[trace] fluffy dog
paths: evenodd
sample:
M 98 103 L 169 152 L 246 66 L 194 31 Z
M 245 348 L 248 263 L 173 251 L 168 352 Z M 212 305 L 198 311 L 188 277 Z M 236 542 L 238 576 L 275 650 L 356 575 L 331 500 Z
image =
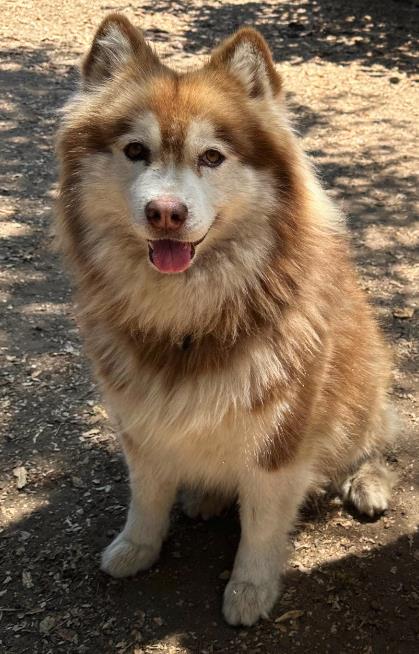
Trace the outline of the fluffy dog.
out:
M 320 186 L 288 121 L 282 83 L 264 39 L 254 29 L 242 29 L 220 45 L 201 69 L 180 74 L 165 66 L 133 25 L 123 15 L 113 14 L 104 19 L 83 62 L 81 87 L 66 105 L 57 141 L 61 172 L 57 232 L 77 288 L 78 318 L 109 408 L 120 424 L 122 442 L 130 474 L 131 501 L 124 530 L 103 552 L 102 569 L 116 577 L 131 576 L 155 563 L 168 527 L 170 511 L 179 488 L 187 488 L 186 507 L 193 513 L 217 511 L 223 503 L 238 497 L 242 534 L 232 574 L 225 591 L 223 610 L 228 623 L 250 625 L 269 612 L 278 596 L 288 534 L 303 500 L 313 486 L 327 480 L 361 512 L 371 516 L 387 508 L 392 477 L 382 461 L 382 451 L 392 432 L 388 397 L 389 357 L 357 279 L 348 250 L 348 235 L 337 211 Z

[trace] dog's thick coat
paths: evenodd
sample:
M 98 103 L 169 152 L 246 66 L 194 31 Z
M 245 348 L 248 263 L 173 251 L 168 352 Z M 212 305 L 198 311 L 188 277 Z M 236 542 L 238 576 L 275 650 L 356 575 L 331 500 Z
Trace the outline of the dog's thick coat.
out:
M 269 612 L 277 596 L 288 534 L 300 505 L 312 485 L 328 479 L 362 512 L 372 515 L 387 508 L 391 479 L 379 456 L 391 433 L 387 393 L 389 370 L 388 355 L 351 263 L 346 232 L 338 213 L 321 188 L 288 122 L 281 79 L 274 67 L 268 47 L 258 32 L 244 28 L 216 49 L 205 67 L 181 75 L 164 66 L 137 30 L 121 15 L 110 15 L 101 25 L 83 65 L 81 90 L 67 103 L 58 139 L 61 174 L 57 232 L 77 286 L 78 318 L 109 407 L 119 423 L 130 476 L 132 497 L 126 526 L 103 554 L 102 568 L 114 576 L 130 575 L 154 563 L 167 529 L 170 509 L 180 486 L 190 488 L 186 504 L 192 513 L 199 512 L 201 497 L 205 513 L 215 508 L 207 494 L 215 491 L 221 502 L 238 496 L 242 529 L 241 541 L 224 600 L 224 615 L 231 624 L 251 624 Z M 187 211 L 187 220 L 173 233 L 151 224 L 146 207 L 167 197 Z M 160 271 L 171 252 L 173 268 L 185 270 L 173 275 Z

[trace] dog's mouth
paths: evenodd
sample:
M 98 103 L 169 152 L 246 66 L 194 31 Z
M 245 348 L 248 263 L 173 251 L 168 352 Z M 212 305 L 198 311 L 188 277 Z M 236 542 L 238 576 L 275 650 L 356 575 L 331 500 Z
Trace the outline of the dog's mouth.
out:
M 204 239 L 206 235 L 199 240 L 194 242 L 188 242 L 172 239 L 166 239 L 148 240 L 150 262 L 162 273 L 180 273 L 186 271 L 190 266 L 195 255 L 196 248 Z

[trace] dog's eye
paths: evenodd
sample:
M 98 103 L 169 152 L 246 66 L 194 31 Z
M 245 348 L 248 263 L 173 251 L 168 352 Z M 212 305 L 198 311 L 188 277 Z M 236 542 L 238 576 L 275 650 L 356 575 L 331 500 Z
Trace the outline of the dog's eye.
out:
M 218 150 L 214 149 L 209 149 L 203 153 L 200 157 L 199 161 L 200 165 L 204 165 L 210 167 L 216 167 L 220 165 L 225 159 L 224 155 L 219 152 Z
M 139 142 L 132 142 L 125 146 L 123 151 L 127 158 L 133 161 L 149 161 L 150 156 L 150 152 L 148 148 Z

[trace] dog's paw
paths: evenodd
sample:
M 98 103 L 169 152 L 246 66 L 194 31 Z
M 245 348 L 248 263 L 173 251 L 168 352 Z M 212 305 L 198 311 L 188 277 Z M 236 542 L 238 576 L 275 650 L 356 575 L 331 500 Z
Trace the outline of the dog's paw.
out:
M 102 570 L 113 577 L 118 578 L 126 577 L 135 575 L 139 571 L 148 569 L 157 559 L 159 555 L 159 548 L 148 545 L 138 545 L 130 541 L 121 532 L 102 553 L 101 566 Z
M 342 494 L 345 500 L 351 502 L 360 513 L 372 517 L 379 515 L 388 508 L 391 492 L 395 479 L 394 473 L 376 462 L 364 464 L 352 477 L 346 479 L 342 486 Z
M 224 594 L 223 609 L 223 613 L 226 621 L 231 625 L 235 626 L 239 625 L 250 626 L 257 622 L 259 618 L 267 618 L 269 613 L 275 602 L 279 592 L 279 583 L 264 583 L 259 585 L 255 585 L 249 582 L 242 582 L 231 580 L 226 587 Z
M 205 520 L 221 515 L 225 509 L 227 509 L 233 500 L 219 493 L 214 492 L 214 493 L 209 492 L 207 493 L 192 489 L 185 489 L 181 495 L 181 503 L 184 513 L 190 518 L 194 519 L 200 517 Z
M 389 493 L 386 488 L 375 485 L 367 485 L 359 483 L 354 483 L 346 482 L 343 489 L 345 498 L 354 505 L 359 513 L 372 517 L 379 515 L 385 511 L 388 507 L 389 497 Z

